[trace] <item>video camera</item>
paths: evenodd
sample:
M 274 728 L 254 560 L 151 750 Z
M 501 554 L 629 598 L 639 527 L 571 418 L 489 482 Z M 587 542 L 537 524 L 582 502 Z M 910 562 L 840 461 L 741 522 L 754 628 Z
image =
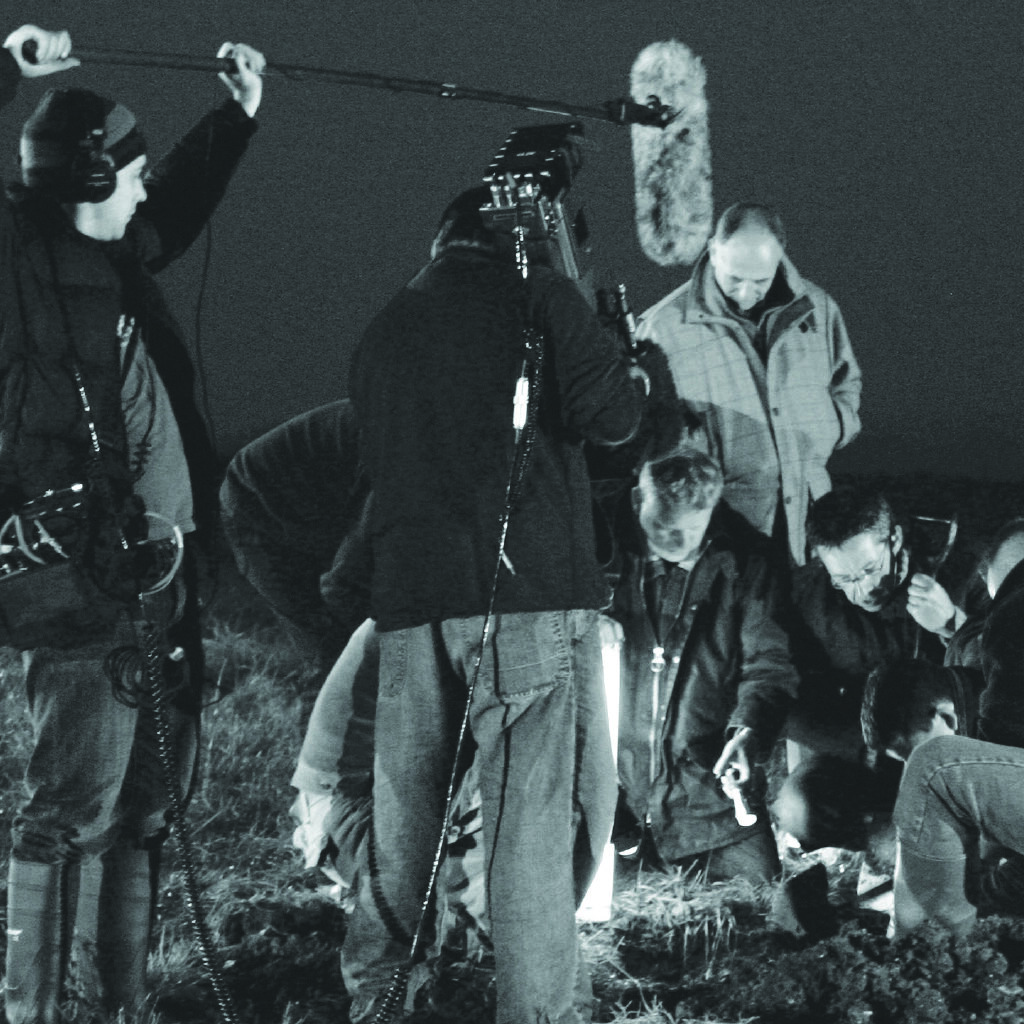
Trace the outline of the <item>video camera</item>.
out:
M 575 282 L 591 304 L 596 304 L 588 273 L 581 272 L 580 255 L 589 253 L 589 234 L 581 205 L 572 212 L 567 207 L 568 193 L 582 165 L 583 125 L 577 122 L 521 127 L 511 132 L 489 166 L 483 180 L 491 192 L 491 202 L 480 210 L 485 226 L 498 233 L 512 235 L 520 228 L 532 259 L 553 267 Z

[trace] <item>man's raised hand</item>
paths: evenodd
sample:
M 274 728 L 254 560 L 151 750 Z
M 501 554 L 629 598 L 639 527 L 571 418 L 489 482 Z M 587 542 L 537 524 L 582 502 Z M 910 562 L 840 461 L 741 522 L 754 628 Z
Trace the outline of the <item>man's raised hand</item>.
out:
M 81 61 L 70 56 L 72 44 L 70 34 L 66 31 L 49 31 L 28 23 L 13 31 L 2 45 L 11 52 L 18 64 L 23 78 L 41 77 L 78 66 Z

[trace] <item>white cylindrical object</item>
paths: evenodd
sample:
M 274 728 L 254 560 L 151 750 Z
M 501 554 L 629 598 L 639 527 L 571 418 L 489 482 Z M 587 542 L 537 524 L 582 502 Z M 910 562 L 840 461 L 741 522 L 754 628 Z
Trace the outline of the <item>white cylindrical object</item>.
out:
M 616 854 L 614 845 L 609 841 L 605 848 L 595 876 L 576 914 L 578 921 L 598 923 L 610 920 L 614 886 L 614 874 Z M 608 718 L 613 759 L 617 758 L 617 741 L 620 695 L 620 645 L 616 643 L 604 643 L 602 647 L 603 668 Z

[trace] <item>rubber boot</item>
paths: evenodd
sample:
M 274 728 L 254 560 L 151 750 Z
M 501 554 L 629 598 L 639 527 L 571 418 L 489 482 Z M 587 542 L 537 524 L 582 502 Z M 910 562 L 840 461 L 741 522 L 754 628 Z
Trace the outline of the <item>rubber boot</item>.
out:
M 103 868 L 102 860 L 97 856 L 81 862 L 80 882 L 72 958 L 72 983 L 85 1007 L 98 1011 L 102 1005 L 102 987 L 99 976 L 96 945 L 97 937 L 98 910 Z
M 45 864 L 11 859 L 8 886 L 6 975 L 4 983 L 5 1006 L 8 1024 L 56 1024 L 59 1018 L 59 1005 L 69 952 L 69 942 L 77 896 L 77 867 Z
M 83 865 L 78 910 L 76 936 L 80 957 L 79 982 L 84 1000 L 111 1013 L 123 1008 L 131 1014 L 141 1007 L 146 995 L 146 974 L 154 903 L 157 856 L 153 850 L 118 847 Z

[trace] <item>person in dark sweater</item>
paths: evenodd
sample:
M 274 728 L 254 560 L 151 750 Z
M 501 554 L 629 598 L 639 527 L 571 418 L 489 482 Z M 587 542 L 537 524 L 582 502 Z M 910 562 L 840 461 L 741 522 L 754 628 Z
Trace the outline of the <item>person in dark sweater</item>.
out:
M 374 817 L 359 878 L 358 901 L 341 955 L 353 1022 L 371 1018 L 386 1000 L 395 970 L 407 961 L 442 826 L 455 748 L 466 704 L 481 793 L 487 889 L 496 962 L 497 1021 L 577 1022 L 573 981 L 586 975 L 578 950 L 574 911 L 610 833 L 616 791 L 602 681 L 598 611 L 610 597 L 597 560 L 583 440 L 612 445 L 630 440 L 638 428 L 647 382 L 599 323 L 570 280 L 535 262 L 523 277 L 510 239 L 488 228 L 480 212 L 492 201 L 489 189 L 480 186 L 459 196 L 443 215 L 430 261 L 373 320 L 354 356 L 350 392 L 360 429 L 360 447 L 374 494 L 369 526 L 374 560 L 370 610 L 379 631 L 381 665 L 376 737 L 373 794 Z M 525 421 L 513 423 L 519 377 L 531 383 Z
M 340 400 L 308 410 L 279 425 L 245 445 L 230 460 L 220 490 L 221 518 L 224 531 L 241 576 L 264 598 L 288 630 L 301 654 L 317 669 L 317 678 L 323 679 L 369 611 L 370 558 L 365 527 L 370 498 L 369 483 L 359 457 L 358 432 L 350 400 Z
M 1024 518 L 1015 518 L 1002 526 L 990 543 L 985 569 L 985 580 L 993 602 L 984 619 L 980 648 L 985 687 L 980 698 L 978 735 L 991 742 L 1024 747 Z

